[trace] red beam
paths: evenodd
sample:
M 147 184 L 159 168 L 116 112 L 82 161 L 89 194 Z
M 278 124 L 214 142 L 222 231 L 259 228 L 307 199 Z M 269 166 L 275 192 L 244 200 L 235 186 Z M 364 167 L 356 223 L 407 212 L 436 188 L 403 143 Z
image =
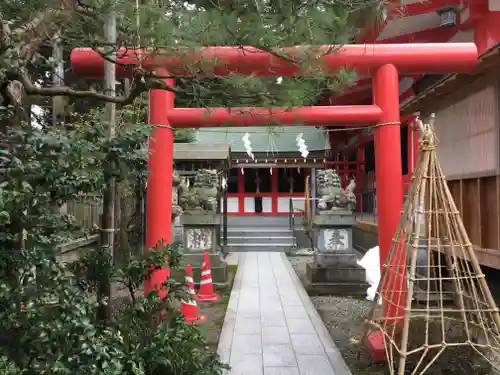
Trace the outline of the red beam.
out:
M 344 45 L 332 50 L 332 46 L 322 46 L 317 50 L 325 55 L 321 56 L 324 71 L 334 75 L 339 69 L 347 67 L 353 68 L 360 72 L 367 73 L 385 64 L 393 64 L 401 74 L 441 74 L 467 72 L 477 64 L 477 47 L 472 43 L 443 43 L 441 44 L 393 44 L 357 45 Z M 186 67 L 186 60 L 192 66 L 198 63 L 211 64 L 213 75 L 226 76 L 233 73 L 245 75 L 276 76 L 296 76 L 304 74 L 299 66 L 253 47 L 207 47 L 197 52 L 173 55 L 165 51 L 154 54 L 147 54 L 140 51 L 123 51 L 123 55 L 116 59 L 119 65 L 117 71 L 118 75 L 127 75 L 127 71 L 122 65 L 134 67 L 140 64 L 145 68 L 153 70 L 164 67 L 172 76 L 189 76 L 195 74 Z M 80 76 L 99 78 L 103 76 L 104 58 L 92 49 L 73 49 L 70 59 L 73 69 Z M 280 52 L 292 56 L 302 53 L 305 47 L 282 48 Z
M 370 105 L 363 106 L 324 106 L 293 108 L 291 110 L 279 108 L 269 108 L 271 109 L 249 107 L 229 108 L 214 108 L 210 109 L 200 108 L 177 108 L 169 110 L 167 116 L 172 127 L 177 128 L 233 127 L 258 126 L 275 124 L 286 125 L 298 124 L 303 125 L 330 125 L 334 124 L 347 125 L 364 125 L 377 123 L 382 114 L 381 110 L 378 106 Z

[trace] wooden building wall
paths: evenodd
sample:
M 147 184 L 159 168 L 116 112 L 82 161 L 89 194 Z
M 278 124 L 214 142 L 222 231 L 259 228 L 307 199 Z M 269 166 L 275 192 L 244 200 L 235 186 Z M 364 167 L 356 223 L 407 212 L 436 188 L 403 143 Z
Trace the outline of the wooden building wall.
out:
M 443 109 L 436 112 L 436 132 L 439 140 L 439 144 L 437 149 L 440 162 L 447 179 L 451 180 L 462 179 L 471 177 L 496 174 L 499 166 L 498 105 L 497 86 L 490 86 Z
M 440 163 L 447 178 L 448 184 L 457 206 L 460 211 L 471 241 L 476 247 L 478 259 L 482 265 L 500 269 L 500 126 L 499 85 L 495 84 L 485 88 L 447 107 L 436 111 L 436 132 L 439 140 L 438 151 Z

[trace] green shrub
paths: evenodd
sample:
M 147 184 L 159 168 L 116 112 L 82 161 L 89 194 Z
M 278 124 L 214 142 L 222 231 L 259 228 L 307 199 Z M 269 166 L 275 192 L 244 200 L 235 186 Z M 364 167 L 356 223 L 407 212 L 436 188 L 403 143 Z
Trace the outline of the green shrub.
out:
M 144 297 L 139 288 L 152 271 L 162 266 L 167 258 L 171 268 L 178 267 L 180 255 L 175 246 L 159 246 L 130 259 L 121 267 L 114 266 L 107 248 L 99 248 L 73 264 L 62 264 L 56 261 L 58 245 L 66 241 L 77 230 L 71 217 L 59 212 L 58 206 L 69 199 L 98 191 L 105 185 L 105 175 L 113 172 L 117 179 L 128 178 L 131 167 L 137 169 L 133 181 L 140 181 L 136 174 L 145 174 L 146 154 L 140 152 L 147 142 L 147 132 L 142 128 L 117 136 L 111 142 L 104 137 L 99 123 L 93 123 L 88 126 L 61 131 L 57 129 L 40 131 L 18 129 L 2 136 L 4 147 L 0 149 L 0 170 L 3 178 L 0 184 L 0 354 L 0 374 L 81 375 L 219 375 L 225 367 L 214 354 L 207 352 L 205 341 L 197 328 L 185 325 L 175 306 L 177 301 L 185 296 L 185 288 L 171 280 L 164 286 L 169 288 L 168 299 L 158 299 L 156 292 Z M 114 286 L 123 285 L 128 294 L 120 299 L 106 300 L 97 287 L 104 279 Z M 97 307 L 113 307 L 115 311 L 110 320 L 98 319 Z M 113 165 L 115 169 L 110 171 L 108 165 Z

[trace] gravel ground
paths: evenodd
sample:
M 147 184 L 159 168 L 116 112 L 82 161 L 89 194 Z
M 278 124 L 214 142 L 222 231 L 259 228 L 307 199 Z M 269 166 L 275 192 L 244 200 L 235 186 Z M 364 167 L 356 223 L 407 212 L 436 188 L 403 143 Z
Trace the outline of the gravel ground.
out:
M 332 338 L 342 354 L 353 375 L 386 375 L 390 372 L 386 365 L 373 363 L 360 343 L 364 332 L 364 323 L 370 312 L 372 303 L 365 300 L 333 296 L 312 296 L 311 300 L 322 318 Z M 490 372 L 489 365 L 478 359 L 476 353 L 469 348 L 460 347 L 455 350 L 451 349 L 446 350 L 429 370 L 424 375 L 484 375 L 496 373 Z M 313 256 L 292 256 L 288 258 L 301 279 L 305 273 L 306 264 L 313 261 Z M 425 324 L 416 320 L 410 329 L 410 336 L 418 338 L 425 329 Z M 452 337 L 458 338 L 460 334 L 454 334 L 453 330 L 463 332 L 459 327 L 450 327 L 448 331 Z M 441 342 L 441 336 L 435 340 L 435 342 Z M 424 342 L 415 344 L 420 346 Z M 457 341 L 463 342 L 461 338 Z

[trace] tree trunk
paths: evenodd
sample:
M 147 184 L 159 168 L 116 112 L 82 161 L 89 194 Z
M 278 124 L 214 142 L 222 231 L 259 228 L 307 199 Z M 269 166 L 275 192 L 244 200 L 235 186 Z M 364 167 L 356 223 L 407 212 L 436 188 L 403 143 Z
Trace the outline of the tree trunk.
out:
M 115 188 L 114 165 L 110 165 L 106 174 L 105 170 L 106 181 L 105 188 L 103 195 L 103 208 L 101 238 L 101 248 L 104 258 L 108 258 L 105 255 L 113 257 L 114 251 L 115 221 Z M 109 276 L 106 272 L 101 272 L 101 277 L 99 281 L 98 296 L 99 303 L 98 312 L 98 319 L 103 320 L 109 320 L 111 317 L 111 288 Z M 115 95 L 116 68 L 114 62 L 105 61 L 105 74 L 104 78 L 105 88 L 109 95 Z M 116 15 L 112 10 L 106 17 L 104 31 L 107 39 L 113 46 L 116 42 Z M 108 124 L 108 138 L 113 139 L 115 131 L 115 103 L 107 103 L 105 113 L 106 120 Z

